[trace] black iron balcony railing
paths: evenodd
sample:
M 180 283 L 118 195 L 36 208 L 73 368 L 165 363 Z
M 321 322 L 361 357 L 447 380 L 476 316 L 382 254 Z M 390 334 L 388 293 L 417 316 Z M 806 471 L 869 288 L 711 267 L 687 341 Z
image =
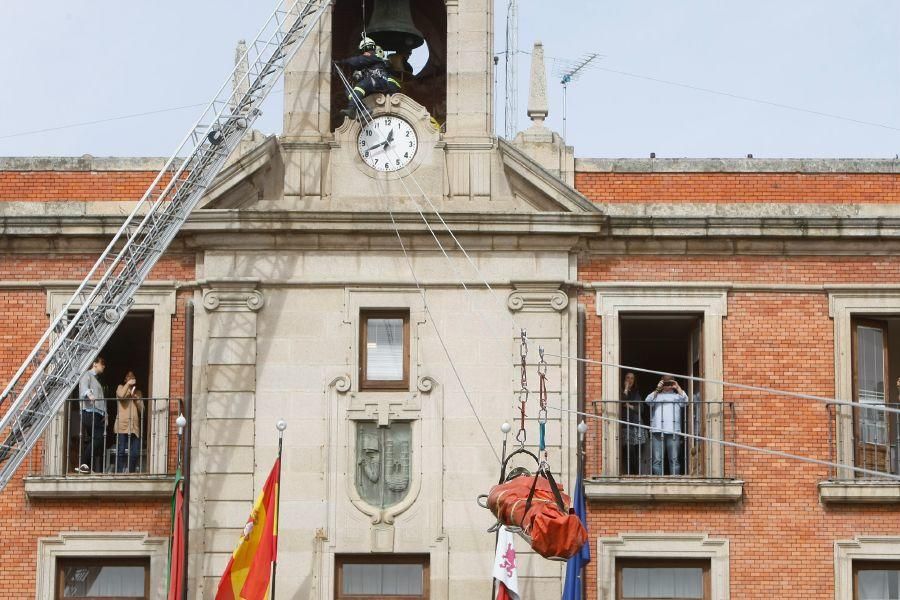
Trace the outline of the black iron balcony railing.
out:
M 735 453 L 719 441 L 734 442 L 736 431 L 735 409 L 732 402 L 714 402 L 692 401 L 686 398 L 682 401 L 651 402 L 643 401 L 593 401 L 592 406 L 593 413 L 602 417 L 601 438 L 595 444 L 594 477 L 666 477 L 733 478 L 736 472 Z
M 860 479 L 886 479 L 893 475 L 900 475 L 900 414 L 890 411 L 900 408 L 896 405 L 887 405 L 889 410 L 884 410 L 885 403 L 858 403 L 853 405 L 828 404 L 829 424 L 829 447 L 832 462 L 842 466 L 836 466 L 831 468 L 831 478 L 837 480 Z
M 81 477 L 89 475 L 115 476 L 128 475 L 164 475 L 173 472 L 177 446 L 177 437 L 173 427 L 179 408 L 179 400 L 167 398 L 143 398 L 129 399 L 107 398 L 93 402 L 71 399 L 66 401 L 60 416 L 49 429 L 42 448 L 35 455 L 31 471 L 32 475 L 53 475 L 69 477 Z

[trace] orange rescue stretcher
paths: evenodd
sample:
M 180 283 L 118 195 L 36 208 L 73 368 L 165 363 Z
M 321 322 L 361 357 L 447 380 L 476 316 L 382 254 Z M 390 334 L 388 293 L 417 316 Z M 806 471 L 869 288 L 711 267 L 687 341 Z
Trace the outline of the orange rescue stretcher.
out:
M 580 519 L 571 508 L 571 500 L 556 482 L 549 468 L 532 453 L 522 448 L 508 455 L 502 464 L 500 483 L 492 487 L 488 495 L 479 496 L 479 504 L 492 512 L 500 524 L 523 537 L 538 554 L 551 560 L 567 560 L 576 554 L 587 541 L 587 533 Z M 538 463 L 538 471 L 532 475 L 526 469 L 519 467 L 506 476 L 506 468 L 510 458 L 518 454 L 528 454 Z

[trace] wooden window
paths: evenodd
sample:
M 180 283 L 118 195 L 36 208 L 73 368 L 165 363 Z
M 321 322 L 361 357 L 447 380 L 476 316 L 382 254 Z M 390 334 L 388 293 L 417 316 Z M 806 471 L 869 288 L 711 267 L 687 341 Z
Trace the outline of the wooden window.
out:
M 888 321 L 865 319 L 854 319 L 852 325 L 853 334 L 851 342 L 853 371 L 853 389 L 854 399 L 860 406 L 854 413 L 855 460 L 856 466 L 875 471 L 891 472 L 896 470 L 896 457 L 892 455 L 892 448 L 896 453 L 897 422 L 891 415 L 877 408 L 891 403 Z
M 669 600 L 676 599 L 709 600 L 711 596 L 710 587 L 710 564 L 708 560 L 630 559 L 616 559 L 616 600 Z
M 853 561 L 853 580 L 854 600 L 900 600 L 900 562 L 894 561 Z
M 407 390 L 409 386 L 409 310 L 363 310 L 360 316 L 360 390 Z
M 133 600 L 138 599 L 149 600 L 149 559 L 141 558 L 66 558 L 57 560 L 57 577 L 56 600 L 72 599 L 91 600 Z
M 336 600 L 427 600 L 429 596 L 429 565 L 427 556 L 407 555 L 349 555 L 336 557 Z

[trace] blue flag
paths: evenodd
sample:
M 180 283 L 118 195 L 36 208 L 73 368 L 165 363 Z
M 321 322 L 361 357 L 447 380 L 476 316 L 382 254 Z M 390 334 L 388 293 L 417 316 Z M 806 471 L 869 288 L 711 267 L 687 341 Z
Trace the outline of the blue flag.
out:
M 590 561 L 590 544 L 588 540 L 578 553 L 567 561 L 566 576 L 562 600 L 582 600 L 582 581 L 584 565 Z M 579 474 L 573 496 L 575 514 L 579 517 L 587 530 L 586 513 L 586 505 L 582 478 Z

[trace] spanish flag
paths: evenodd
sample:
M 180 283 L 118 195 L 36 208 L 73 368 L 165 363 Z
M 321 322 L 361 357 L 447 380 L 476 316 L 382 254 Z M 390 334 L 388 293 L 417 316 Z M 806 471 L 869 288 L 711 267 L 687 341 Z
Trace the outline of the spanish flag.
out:
M 272 565 L 276 558 L 277 549 L 278 487 L 280 479 L 280 456 L 276 461 L 257 499 L 237 546 L 221 579 L 215 600 L 265 600 L 269 588 Z

